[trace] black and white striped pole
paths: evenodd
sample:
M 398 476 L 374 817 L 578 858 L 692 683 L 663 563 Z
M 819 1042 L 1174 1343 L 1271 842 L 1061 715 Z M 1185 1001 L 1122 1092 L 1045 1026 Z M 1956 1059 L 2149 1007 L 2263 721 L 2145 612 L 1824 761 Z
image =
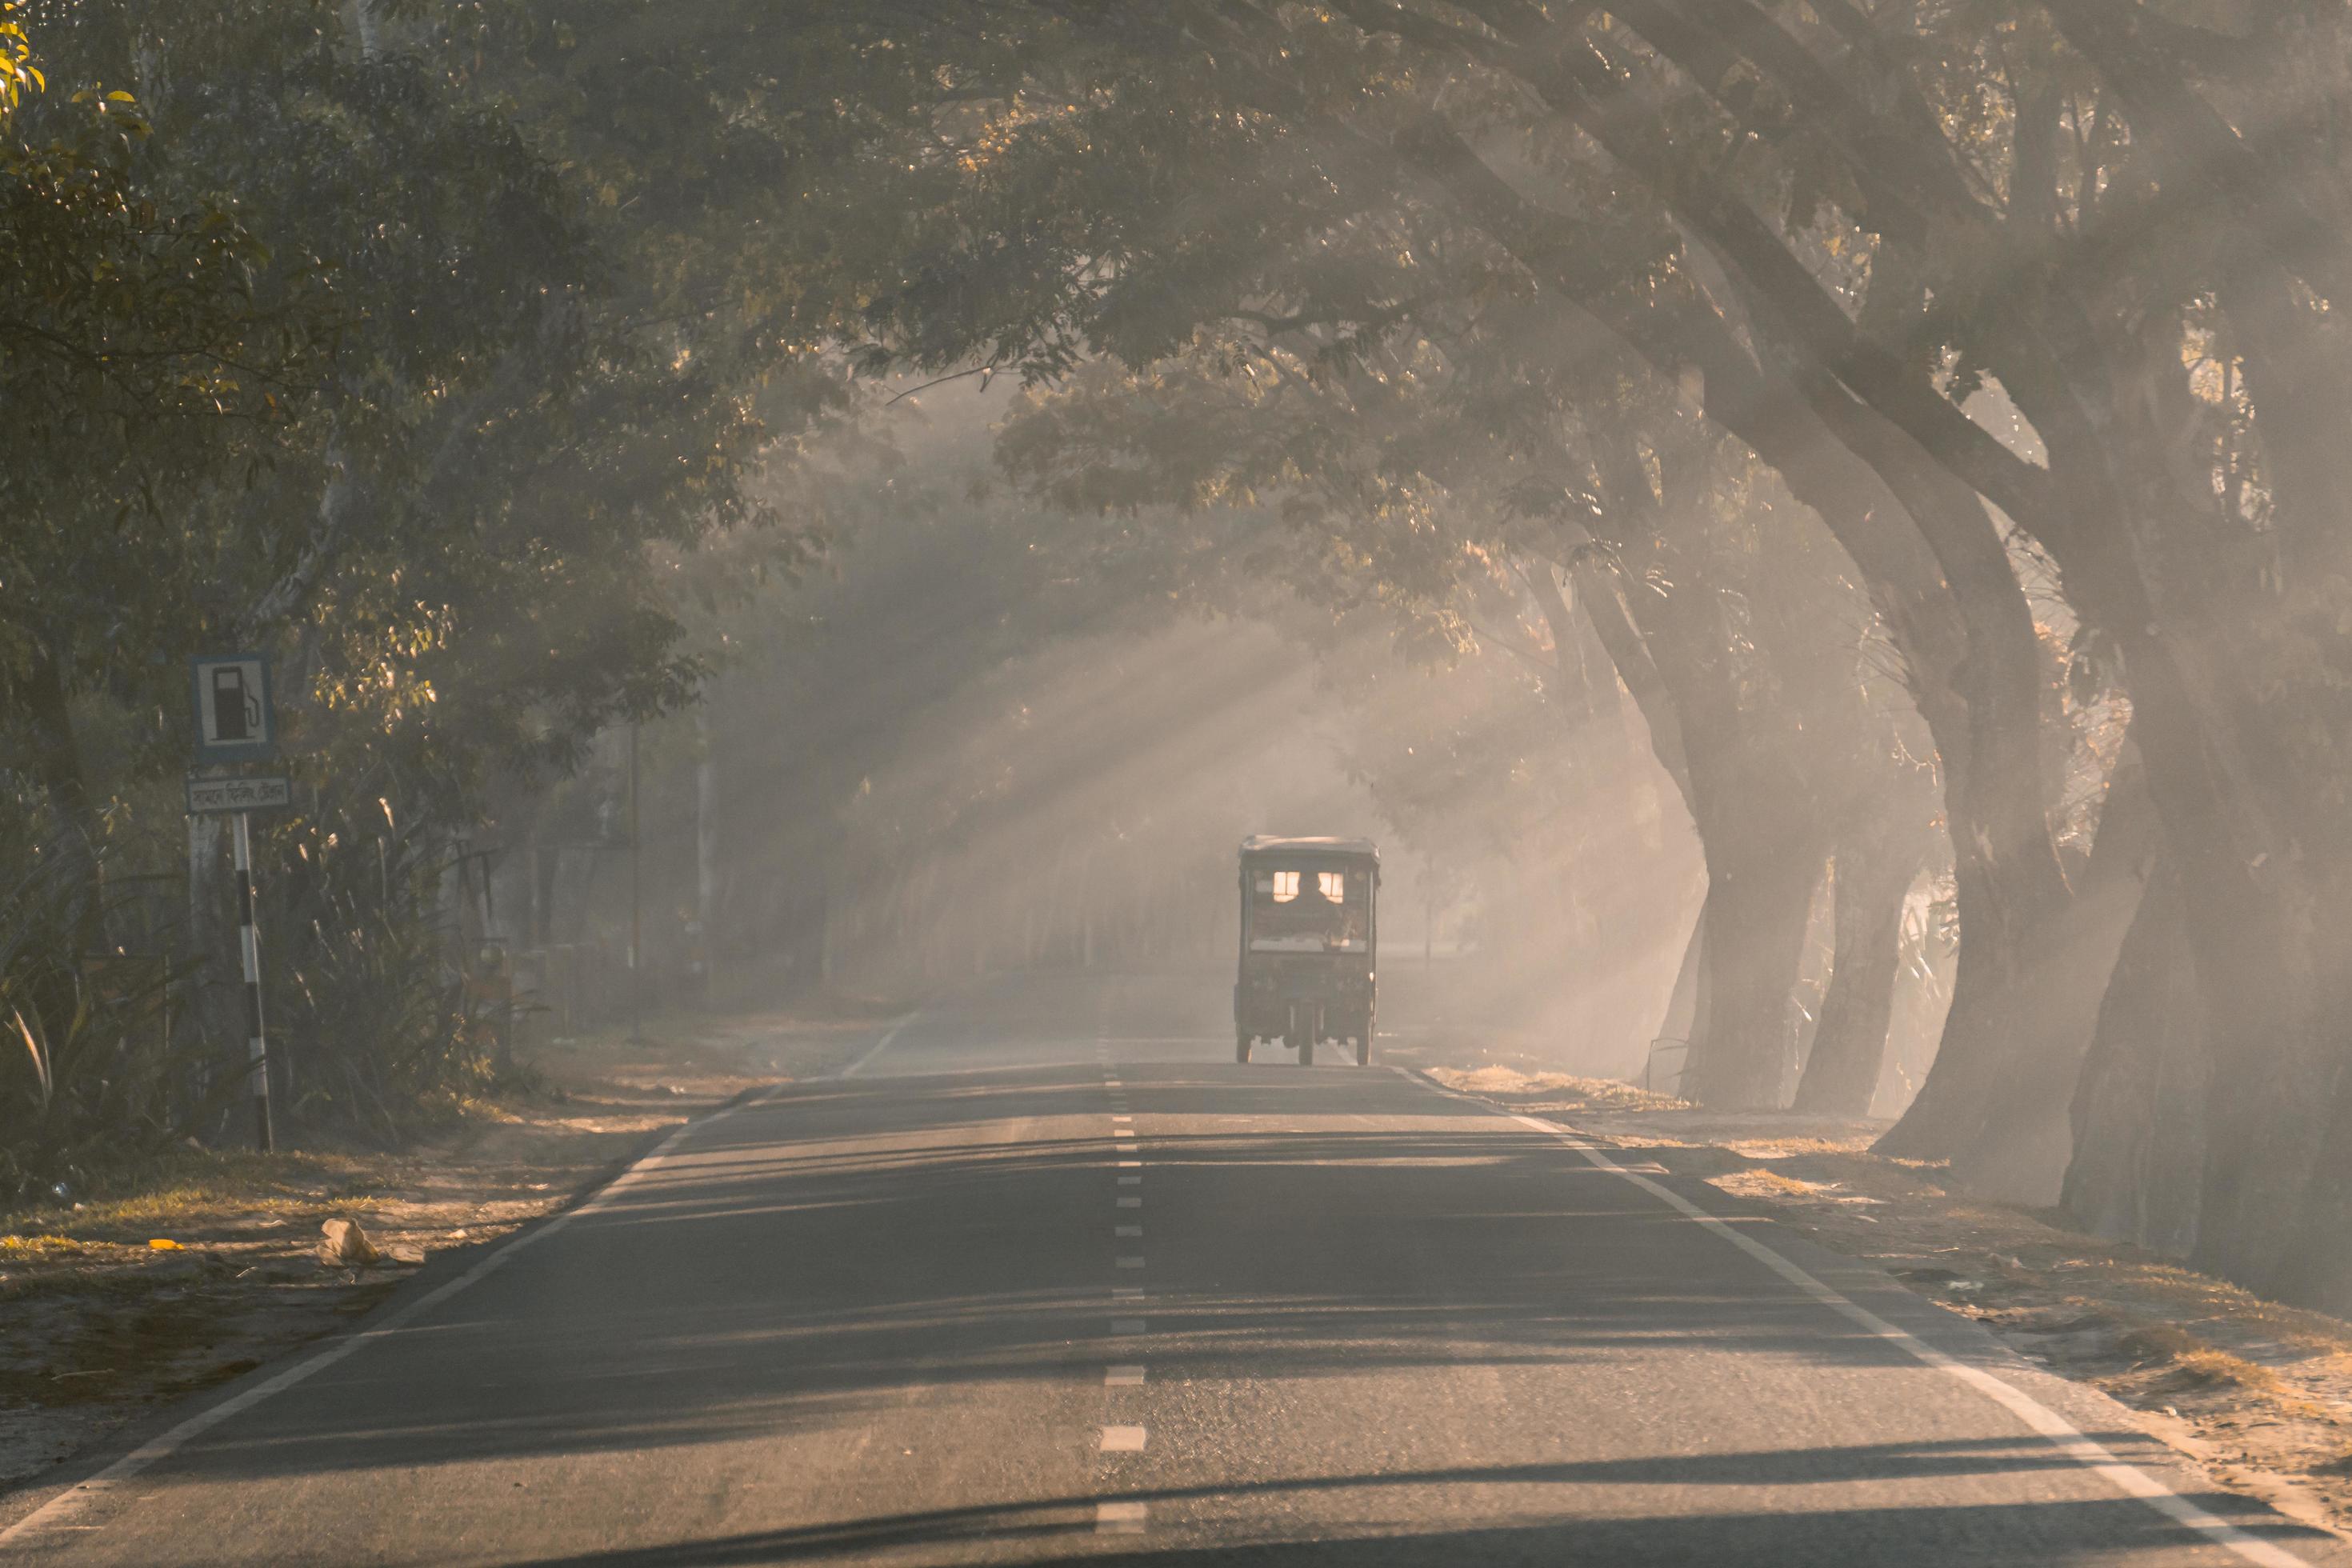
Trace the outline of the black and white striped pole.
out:
M 248 814 L 241 811 L 234 815 L 234 863 L 247 1037 L 248 1090 L 252 1107 L 257 1150 L 267 1153 L 274 1150 L 267 1047 L 262 1005 L 257 934 L 255 920 Z
M 231 773 L 224 767 L 268 758 L 277 752 L 269 662 L 266 653 L 248 652 L 194 658 L 190 662 L 195 760 L 210 771 L 188 778 L 189 813 L 233 815 L 234 872 L 247 1040 L 247 1089 L 252 1106 L 256 1148 L 267 1153 L 275 1148 L 268 1065 L 262 1005 L 257 933 L 256 926 L 249 817 L 252 809 L 285 809 L 292 800 L 289 778 Z

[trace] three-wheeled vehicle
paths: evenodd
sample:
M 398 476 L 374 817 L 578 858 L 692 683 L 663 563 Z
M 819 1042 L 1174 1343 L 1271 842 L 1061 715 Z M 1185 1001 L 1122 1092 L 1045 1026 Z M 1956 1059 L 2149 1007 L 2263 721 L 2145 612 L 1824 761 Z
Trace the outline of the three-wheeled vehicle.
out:
M 1252 837 L 1240 845 L 1240 955 L 1234 1002 L 1237 1062 L 1247 1063 L 1255 1039 L 1275 1040 L 1297 1050 L 1300 1066 L 1311 1065 L 1318 1043 L 1353 1040 L 1359 1066 L 1370 1063 L 1375 1013 L 1376 897 L 1380 876 L 1378 847 L 1370 839 Z

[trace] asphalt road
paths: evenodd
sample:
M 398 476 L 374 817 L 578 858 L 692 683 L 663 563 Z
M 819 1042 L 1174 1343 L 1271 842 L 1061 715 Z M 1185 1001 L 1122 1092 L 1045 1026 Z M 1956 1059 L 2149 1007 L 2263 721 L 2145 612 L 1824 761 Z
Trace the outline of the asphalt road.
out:
M 1192 980 L 1002 981 L 908 1020 L 844 1079 L 790 1085 L 698 1124 L 591 1204 L 495 1251 L 441 1261 L 350 1340 L 266 1370 L 133 1436 L 141 1453 L 0 1537 L 0 1556 L 43 1563 L 961 1563 L 1082 1559 L 1163 1563 L 2216 1563 L 2342 1561 L 2332 1542 L 2207 1489 L 2123 1424 L 2116 1407 L 2011 1359 L 1971 1326 L 1724 1203 L 1379 1066 L 1234 1065 L 1218 990 Z

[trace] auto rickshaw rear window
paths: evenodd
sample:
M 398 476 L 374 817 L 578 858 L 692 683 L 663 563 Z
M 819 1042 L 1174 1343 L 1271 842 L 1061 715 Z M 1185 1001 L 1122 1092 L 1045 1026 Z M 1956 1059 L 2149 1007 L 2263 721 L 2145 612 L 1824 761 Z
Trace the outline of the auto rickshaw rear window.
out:
M 1370 874 L 1368 870 L 1327 870 L 1300 868 L 1260 868 L 1253 878 L 1252 951 L 1263 952 L 1369 952 L 1369 909 Z

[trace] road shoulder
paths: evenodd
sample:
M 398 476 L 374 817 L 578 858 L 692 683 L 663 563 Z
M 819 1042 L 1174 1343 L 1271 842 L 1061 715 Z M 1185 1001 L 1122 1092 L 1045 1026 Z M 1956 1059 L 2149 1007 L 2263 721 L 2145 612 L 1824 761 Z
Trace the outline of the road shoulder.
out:
M 184 1152 L 81 1200 L 0 1214 L 0 1308 L 10 1326 L 0 1344 L 0 1524 L 17 1515 L 38 1492 L 167 1409 L 228 1386 L 302 1347 L 353 1329 L 412 1282 L 471 1257 L 598 1187 L 671 1130 L 759 1085 L 833 1072 L 873 1044 L 876 1019 L 768 1012 L 734 1017 L 655 1020 L 639 1044 L 619 1031 L 549 1047 L 530 1063 L 530 1088 L 471 1104 L 449 1124 L 395 1150 L 311 1149 L 268 1156 Z M 377 1258 L 358 1265 L 331 1263 L 320 1252 L 328 1220 L 356 1220 Z
M 2268 1302 L 2140 1249 L 2072 1231 L 2056 1213 L 1986 1202 L 1945 1190 L 1938 1167 L 1870 1154 L 1882 1123 L 1777 1113 L 1714 1114 L 1616 1082 L 1555 1074 L 1436 1066 L 1425 1069 L 1433 1081 L 1511 1112 L 1533 1115 L 1714 1189 L 1709 1206 L 1769 1214 L 1783 1229 L 1842 1257 L 1870 1265 L 1909 1291 L 1981 1325 L 2028 1363 L 2114 1398 L 2145 1433 L 2192 1461 L 2221 1488 L 2267 1505 L 2297 1522 L 2352 1537 L 2352 1323 Z

